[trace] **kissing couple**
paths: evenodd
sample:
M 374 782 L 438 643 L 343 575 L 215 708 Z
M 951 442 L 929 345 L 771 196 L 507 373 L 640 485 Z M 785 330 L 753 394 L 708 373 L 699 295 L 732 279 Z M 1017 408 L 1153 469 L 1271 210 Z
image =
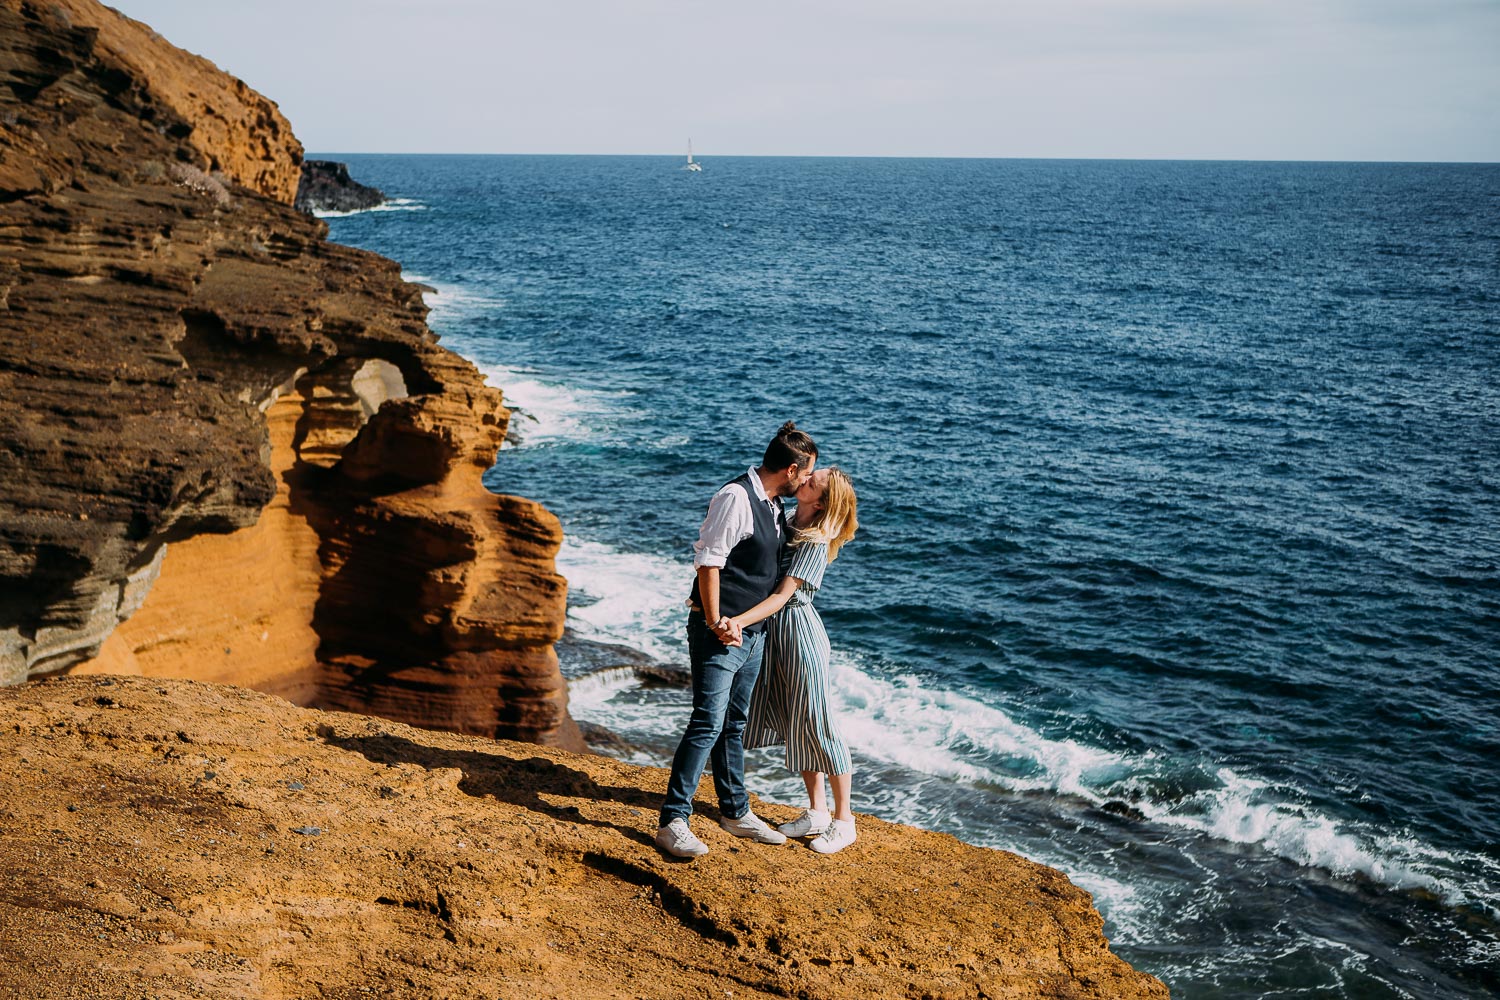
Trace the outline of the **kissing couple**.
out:
M 788 838 L 810 838 L 813 851 L 830 854 L 856 842 L 855 820 L 850 808 L 852 761 L 828 707 L 830 643 L 813 601 L 826 569 L 857 530 L 857 498 L 848 476 L 837 467 L 817 468 L 818 449 L 811 437 L 788 421 L 767 446 L 761 463 L 723 486 L 711 500 L 695 549 L 695 572 L 687 624 L 693 705 L 687 728 L 676 751 L 655 842 L 665 853 L 682 858 L 697 858 L 710 850 L 689 828 L 694 795 L 706 764 L 711 766 L 724 831 L 763 844 L 784 844 Z M 750 810 L 744 779 L 744 749 L 784 744 L 786 766 L 804 778 L 810 804 L 797 819 L 774 829 Z M 794 516 L 785 515 L 784 498 L 797 500 Z M 824 777 L 832 789 L 833 809 L 828 809 Z

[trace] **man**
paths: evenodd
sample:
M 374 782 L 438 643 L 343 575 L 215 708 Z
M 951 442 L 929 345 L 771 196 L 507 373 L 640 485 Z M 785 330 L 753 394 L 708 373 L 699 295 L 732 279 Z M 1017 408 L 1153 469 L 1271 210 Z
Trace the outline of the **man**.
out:
M 779 579 L 779 556 L 788 534 L 781 497 L 792 496 L 813 471 L 817 456 L 817 445 L 791 421 L 785 423 L 765 451 L 761 464 L 722 487 L 711 502 L 695 548 L 696 577 L 689 600 L 688 636 L 694 709 L 674 759 L 655 843 L 670 855 L 692 859 L 709 850 L 689 829 L 693 798 L 706 763 L 710 761 L 724 829 L 733 835 L 768 844 L 783 844 L 787 838 L 751 813 L 744 785 L 742 733 L 764 650 L 765 621 L 739 632 L 729 619 L 750 609 L 770 595 Z

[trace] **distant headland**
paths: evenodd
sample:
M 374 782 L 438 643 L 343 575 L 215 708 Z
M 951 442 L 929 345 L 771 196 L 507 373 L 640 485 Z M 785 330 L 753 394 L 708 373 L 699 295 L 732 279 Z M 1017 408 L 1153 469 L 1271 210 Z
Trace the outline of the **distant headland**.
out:
M 387 197 L 380 190 L 357 182 L 350 176 L 347 165 L 339 161 L 309 159 L 303 161 L 294 203 L 295 208 L 308 213 L 327 212 L 347 212 L 367 210 L 385 203 Z

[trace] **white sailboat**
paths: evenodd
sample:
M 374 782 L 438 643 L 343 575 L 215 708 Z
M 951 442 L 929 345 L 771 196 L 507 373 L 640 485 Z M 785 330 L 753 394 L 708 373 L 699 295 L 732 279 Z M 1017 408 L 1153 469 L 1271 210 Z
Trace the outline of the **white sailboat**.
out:
M 688 145 L 687 161 L 683 169 L 695 172 L 701 172 L 702 168 L 700 164 L 693 160 L 691 141 L 689 138 Z

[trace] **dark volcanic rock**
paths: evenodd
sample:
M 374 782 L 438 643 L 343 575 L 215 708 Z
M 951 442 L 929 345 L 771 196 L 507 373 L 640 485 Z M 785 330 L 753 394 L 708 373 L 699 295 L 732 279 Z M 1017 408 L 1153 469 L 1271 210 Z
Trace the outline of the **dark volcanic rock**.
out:
M 337 161 L 317 160 L 304 160 L 295 199 L 295 207 L 303 212 L 328 211 L 347 212 L 373 208 L 385 202 L 385 195 L 378 189 L 358 183 L 351 178 L 346 164 Z

